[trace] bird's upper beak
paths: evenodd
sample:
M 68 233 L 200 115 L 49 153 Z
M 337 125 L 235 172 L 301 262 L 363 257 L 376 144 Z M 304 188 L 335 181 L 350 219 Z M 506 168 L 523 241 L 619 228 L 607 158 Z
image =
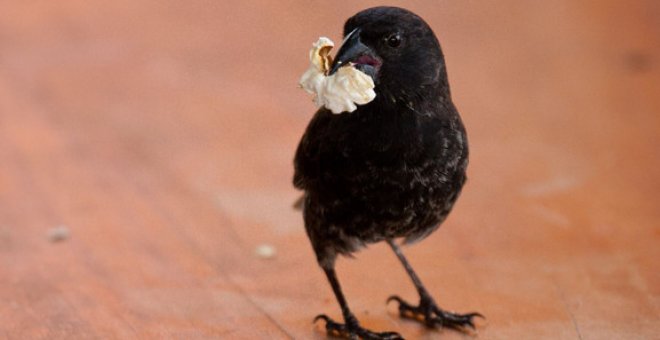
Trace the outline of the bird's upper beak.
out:
M 359 70 L 367 74 L 375 80 L 377 74 L 381 64 L 381 61 L 370 47 L 362 43 L 360 35 L 360 28 L 357 28 L 347 35 L 334 60 L 329 72 L 329 76 L 333 74 L 341 67 L 349 65 L 353 65 Z

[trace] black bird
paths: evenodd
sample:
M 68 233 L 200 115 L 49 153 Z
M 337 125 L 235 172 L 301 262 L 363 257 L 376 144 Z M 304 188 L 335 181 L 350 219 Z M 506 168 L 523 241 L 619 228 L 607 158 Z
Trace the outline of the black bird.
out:
M 402 338 L 395 332 L 373 332 L 361 327 L 349 308 L 334 270 L 337 254 L 348 255 L 369 244 L 381 241 L 387 242 L 404 266 L 420 295 L 420 305 L 414 306 L 394 295 L 388 301 L 398 301 L 401 316 L 424 321 L 428 327 L 446 327 L 462 330 L 474 327 L 473 319 L 480 313 L 457 314 L 444 311 L 438 307 L 409 264 L 395 240 L 401 238 L 405 244 L 423 239 L 437 229 L 450 212 L 466 180 L 466 169 L 468 162 L 468 146 L 465 130 L 458 112 L 451 100 L 444 58 L 438 41 L 430 27 L 417 15 L 407 10 L 394 7 L 376 7 L 361 11 L 346 21 L 344 28 L 344 40 L 331 67 L 330 74 L 347 65 L 353 65 L 374 79 L 376 99 L 350 113 L 334 114 L 325 108 L 319 109 L 307 127 L 295 155 L 294 186 L 304 191 L 303 211 L 306 230 L 319 264 L 325 272 L 343 313 L 344 324 L 336 322 L 325 315 L 320 315 L 314 320 L 325 319 L 328 333 L 350 338 L 387 339 Z

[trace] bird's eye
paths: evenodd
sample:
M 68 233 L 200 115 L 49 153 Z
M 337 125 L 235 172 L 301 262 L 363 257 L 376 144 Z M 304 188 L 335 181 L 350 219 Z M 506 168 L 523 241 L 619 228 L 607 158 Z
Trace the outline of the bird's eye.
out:
M 389 35 L 386 39 L 387 45 L 393 48 L 400 46 L 401 42 L 401 36 L 397 33 Z

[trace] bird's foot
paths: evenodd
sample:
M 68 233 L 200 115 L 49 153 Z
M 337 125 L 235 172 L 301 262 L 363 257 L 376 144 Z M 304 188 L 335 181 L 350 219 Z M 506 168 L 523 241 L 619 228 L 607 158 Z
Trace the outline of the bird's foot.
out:
M 336 322 L 326 315 L 322 314 L 315 317 L 314 322 L 316 322 L 321 319 L 325 321 L 326 323 L 325 327 L 328 335 L 348 339 L 363 339 L 386 340 L 403 340 L 404 338 L 396 332 L 374 332 L 361 327 L 358 322 L 353 316 L 346 321 L 346 324 L 341 324 Z
M 431 297 L 422 297 L 418 306 L 412 306 L 398 296 L 394 295 L 388 298 L 387 302 L 396 301 L 399 303 L 399 310 L 401 317 L 412 319 L 422 322 L 429 328 L 441 327 L 446 327 L 461 331 L 475 330 L 474 317 L 486 318 L 481 314 L 476 312 L 464 314 L 459 314 L 445 311 L 437 307 L 437 306 Z

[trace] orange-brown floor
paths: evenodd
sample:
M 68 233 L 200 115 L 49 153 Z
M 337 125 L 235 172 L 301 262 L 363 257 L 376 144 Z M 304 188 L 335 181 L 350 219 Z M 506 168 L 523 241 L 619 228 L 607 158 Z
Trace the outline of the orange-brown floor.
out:
M 296 87 L 299 75 L 306 69 L 308 47 L 322 34 L 338 41 L 343 21 L 367 3 L 330 1 L 315 2 L 133 1 L 94 2 L 80 1 L 0 2 L 0 339 L 174 338 L 179 339 L 324 338 L 322 326 L 310 323 L 318 312 L 341 317 L 332 292 L 316 264 L 298 212 L 290 207 L 299 194 L 291 186 L 293 150 L 314 109 L 309 96 Z M 470 179 L 455 210 L 441 229 L 421 243 L 404 250 L 441 307 L 459 311 L 480 311 L 489 318 L 479 326 L 478 339 L 660 339 L 660 4 L 656 1 L 564 1 L 448 1 L 405 4 L 428 20 L 440 38 L 446 56 L 454 99 L 468 128 L 471 145 Z M 358 254 L 356 260 L 340 259 L 337 270 L 350 304 L 363 324 L 375 330 L 395 330 L 410 338 L 471 339 L 452 330 L 430 331 L 415 323 L 398 319 L 394 305 L 386 306 L 385 298 L 394 292 L 414 301 L 416 293 L 393 254 L 382 243 Z M 69 237 L 56 243 L 48 233 L 57 226 L 68 229 Z M 277 254 L 265 259 L 255 251 L 261 245 L 273 246 Z

